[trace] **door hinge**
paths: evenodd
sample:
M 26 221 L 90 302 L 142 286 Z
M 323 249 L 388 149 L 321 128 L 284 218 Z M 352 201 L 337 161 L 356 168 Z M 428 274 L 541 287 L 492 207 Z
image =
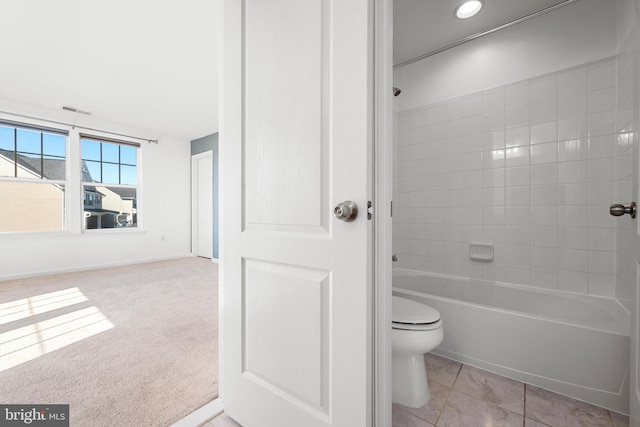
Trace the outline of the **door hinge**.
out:
M 367 219 L 370 220 L 372 219 L 373 211 L 372 203 L 373 202 L 369 201 L 367 203 Z

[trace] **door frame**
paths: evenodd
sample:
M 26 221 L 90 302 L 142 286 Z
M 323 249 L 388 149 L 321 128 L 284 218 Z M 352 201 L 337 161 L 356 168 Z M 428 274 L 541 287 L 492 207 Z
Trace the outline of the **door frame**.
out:
M 207 157 L 211 158 L 211 162 L 213 163 L 213 150 L 208 150 L 201 153 L 191 155 L 191 252 L 192 256 L 197 256 L 198 240 L 198 218 L 197 214 L 198 200 L 198 161 Z M 211 261 L 217 262 L 212 253 Z M 213 246 L 213 235 L 212 237 L 212 248 Z M 213 211 L 213 205 L 212 207 L 212 213 Z

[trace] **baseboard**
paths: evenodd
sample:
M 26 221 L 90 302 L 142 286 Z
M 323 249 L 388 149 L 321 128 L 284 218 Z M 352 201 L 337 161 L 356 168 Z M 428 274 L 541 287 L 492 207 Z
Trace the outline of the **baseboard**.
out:
M 0 282 L 19 279 L 43 276 L 92 270 L 138 264 L 142 264 L 154 262 L 165 261 L 176 259 L 193 257 L 192 253 L 184 253 L 186 254 L 149 258 L 110 263 L 87 265 L 80 267 L 74 267 L 46 270 L 36 272 L 22 273 L 5 276 L 0 276 Z
M 198 427 L 223 412 L 224 409 L 223 404 L 220 398 L 216 398 L 216 399 L 193 412 L 170 426 L 171 427 Z

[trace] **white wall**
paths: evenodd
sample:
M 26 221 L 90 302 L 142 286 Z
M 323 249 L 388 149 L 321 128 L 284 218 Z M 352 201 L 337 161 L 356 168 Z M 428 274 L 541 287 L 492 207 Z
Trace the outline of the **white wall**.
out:
M 184 141 L 168 136 L 160 136 L 158 144 L 141 142 L 140 164 L 142 169 L 141 196 L 140 201 L 143 226 L 136 230 L 103 230 L 84 234 L 80 232 L 80 224 L 69 223 L 70 231 L 57 233 L 9 234 L 0 235 L 0 280 L 66 271 L 71 271 L 172 258 L 190 255 L 190 141 Z M 116 132 L 152 138 L 158 137 L 151 131 L 102 122 L 88 118 L 79 118 L 15 102 L 0 99 L 0 110 L 29 115 L 45 119 L 64 121 L 81 120 L 83 125 Z M 78 210 L 82 210 L 81 193 L 66 195 L 74 199 Z M 20 122 L 19 117 L 3 116 Z M 80 151 L 77 147 L 71 147 L 70 151 Z M 53 126 L 43 121 L 43 125 Z
M 398 106 L 401 111 L 530 78 L 611 56 L 617 54 L 616 1 L 582 0 L 552 12 L 414 63 L 396 70 L 394 77 L 396 86 L 403 90 L 398 99 Z

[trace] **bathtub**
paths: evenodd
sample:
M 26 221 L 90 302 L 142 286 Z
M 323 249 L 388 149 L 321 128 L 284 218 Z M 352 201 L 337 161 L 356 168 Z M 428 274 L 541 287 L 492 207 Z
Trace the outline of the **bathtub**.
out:
M 443 319 L 444 341 L 433 353 L 470 365 L 622 413 L 628 414 L 629 389 L 630 314 L 615 299 L 573 294 L 499 283 L 397 269 L 393 275 L 393 294 L 418 301 L 439 310 Z

